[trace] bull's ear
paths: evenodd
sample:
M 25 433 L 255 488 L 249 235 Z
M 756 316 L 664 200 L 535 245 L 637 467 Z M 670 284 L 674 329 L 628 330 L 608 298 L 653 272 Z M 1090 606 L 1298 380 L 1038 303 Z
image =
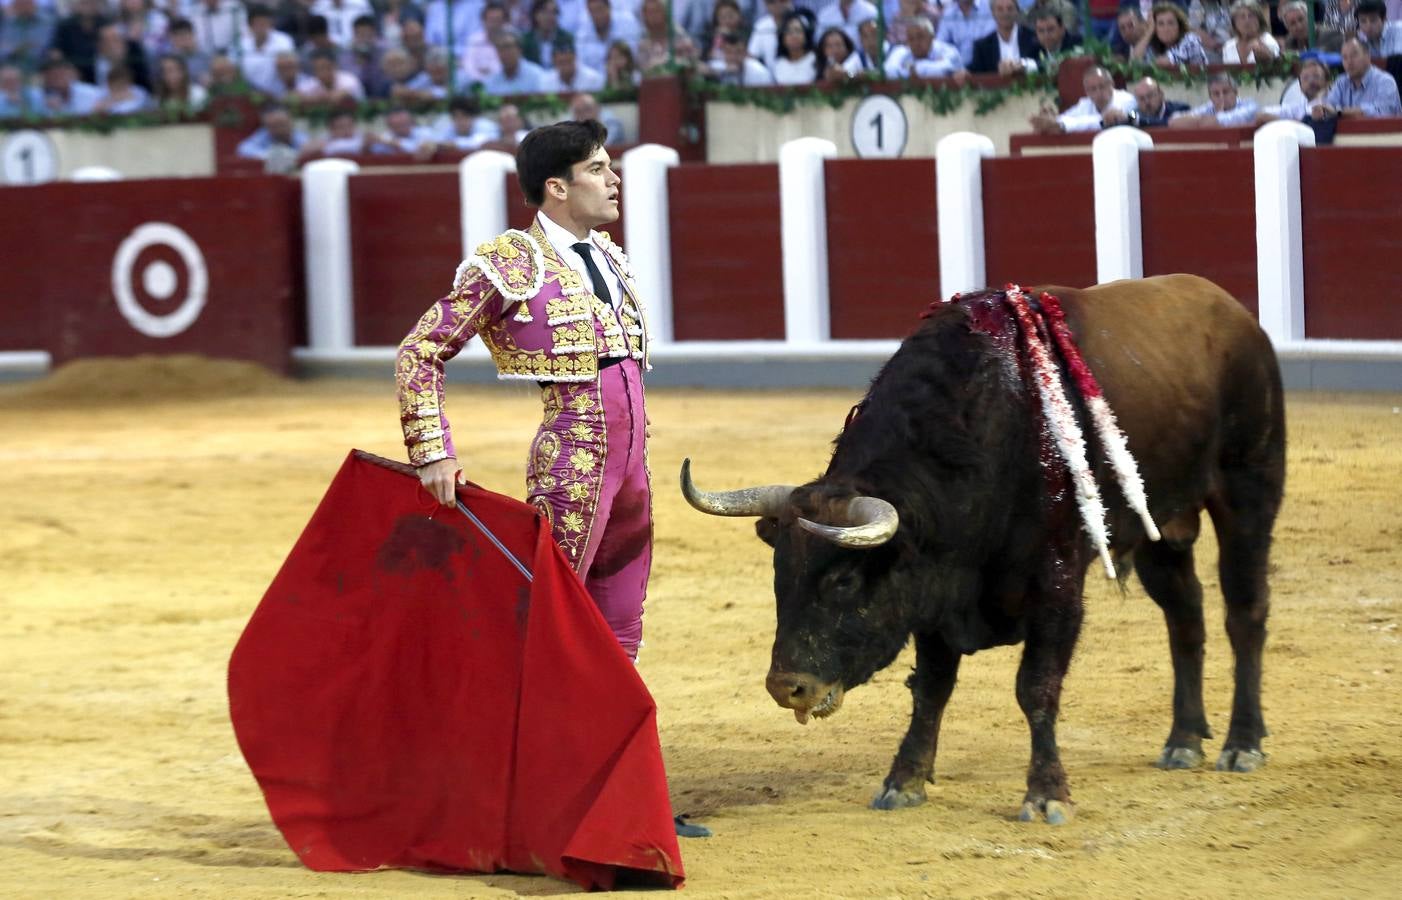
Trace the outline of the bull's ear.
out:
M 774 517 L 763 517 L 756 520 L 755 528 L 757 536 L 764 542 L 771 547 L 773 547 L 777 538 L 778 530 L 778 520 Z

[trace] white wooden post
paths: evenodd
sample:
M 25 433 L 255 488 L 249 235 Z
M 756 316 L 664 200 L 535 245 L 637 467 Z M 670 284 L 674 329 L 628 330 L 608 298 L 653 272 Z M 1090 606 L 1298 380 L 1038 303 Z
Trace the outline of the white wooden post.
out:
M 1101 283 L 1122 279 L 1143 278 L 1143 248 L 1140 194 L 1139 153 L 1153 148 L 1152 138 L 1145 132 L 1133 127 L 1115 127 L 1103 131 L 1094 138 L 1092 145 L 1097 267 L 1097 280 Z
M 308 341 L 311 349 L 321 351 L 341 351 L 350 349 L 354 345 L 351 240 L 348 203 L 348 182 L 351 175 L 359 171 L 357 163 L 342 159 L 325 159 L 309 163 L 302 170 L 305 270 L 308 310 Z
M 994 143 L 987 136 L 966 132 L 958 132 L 941 139 L 936 146 L 937 216 L 941 281 L 940 294 L 946 299 L 958 293 L 986 287 L 985 251 L 981 170 L 982 159 L 995 155 Z
M 837 156 L 834 142 L 806 136 L 781 145 L 779 156 L 782 264 L 784 288 L 785 338 L 788 343 L 812 344 L 828 340 L 830 336 L 829 281 L 824 170 L 824 160 Z

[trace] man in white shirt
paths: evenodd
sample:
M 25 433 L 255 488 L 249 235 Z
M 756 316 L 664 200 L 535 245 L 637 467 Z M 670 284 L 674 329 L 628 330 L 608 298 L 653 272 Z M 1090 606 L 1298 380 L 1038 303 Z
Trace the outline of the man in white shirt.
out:
M 938 37 L 940 41 L 956 46 L 960 52 L 963 66 L 967 67 L 972 62 L 974 42 L 990 33 L 995 27 L 986 0 L 950 0 L 944 9 L 939 26 Z
M 768 68 L 757 59 L 749 55 L 743 36 L 737 32 L 725 32 L 720 35 L 722 58 L 711 63 L 712 77 L 719 83 L 737 86 L 768 86 L 773 84 L 773 78 Z
M 298 94 L 305 99 L 323 100 L 332 103 L 348 101 L 360 102 L 365 97 L 363 87 L 358 79 L 354 75 L 339 68 L 335 51 L 323 49 L 314 52 L 312 59 L 312 80 L 299 85 Z
M 375 15 L 367 0 L 316 0 L 310 9 L 312 13 L 326 18 L 328 25 L 328 34 L 337 47 L 348 48 L 354 40 L 354 20 L 365 15 Z
M 877 8 L 866 0 L 833 0 L 819 12 L 816 33 L 820 35 L 830 28 L 839 27 L 845 31 L 855 45 L 858 40 L 858 28 L 862 22 L 879 17 Z
M 608 0 L 587 0 L 587 21 L 576 34 L 576 50 L 580 63 L 588 68 L 604 72 L 608 48 L 615 40 L 622 40 L 635 47 L 642 31 L 637 20 L 630 12 L 613 10 Z
M 245 80 L 252 86 L 260 90 L 273 92 L 276 84 L 275 61 L 279 54 L 296 51 L 295 43 L 290 35 L 274 29 L 274 17 L 270 8 L 262 5 L 253 5 L 248 8 L 248 28 L 242 35 L 240 43 L 241 67 Z
M 1253 99 L 1239 99 L 1238 87 L 1229 72 L 1218 72 L 1209 78 L 1209 101 L 1186 112 L 1173 117 L 1169 122 L 1169 128 L 1192 128 L 1235 127 L 1255 124 L 1259 104 Z
M 237 0 L 188 0 L 185 16 L 192 24 L 200 50 L 207 54 L 231 52 L 238 44 L 238 36 L 248 30 L 244 6 Z
M 1053 111 L 1044 111 L 1032 117 L 1029 122 L 1038 133 L 1049 134 L 1095 131 L 1113 125 L 1127 123 L 1129 113 L 1137 108 L 1134 96 L 1128 92 L 1116 89 L 1107 69 L 1098 66 L 1087 69 L 1083 77 L 1083 87 L 1087 95 L 1059 116 Z
M 756 59 L 767 67 L 771 67 L 778 52 L 778 23 L 793 7 L 792 0 L 764 0 L 766 14 L 758 19 L 751 30 L 748 48 L 748 55 Z
M 917 18 L 908 23 L 907 44 L 894 47 L 886 61 L 886 76 L 893 79 L 920 78 L 925 79 L 967 75 L 959 49 L 953 45 L 935 39 L 933 25 L 923 18 Z
M 602 90 L 605 85 L 604 75 L 600 71 L 579 65 L 576 51 L 573 43 L 566 40 L 556 41 L 552 55 L 552 67 L 546 74 L 542 84 L 542 91 L 555 93 L 592 92 Z

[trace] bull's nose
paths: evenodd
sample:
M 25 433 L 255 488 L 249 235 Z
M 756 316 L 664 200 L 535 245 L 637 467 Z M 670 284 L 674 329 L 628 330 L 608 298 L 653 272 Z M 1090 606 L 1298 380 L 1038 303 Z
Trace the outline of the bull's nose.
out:
M 819 695 L 820 682 L 812 675 L 771 670 L 766 681 L 767 690 L 781 707 L 796 709 L 808 709 L 815 705 L 822 699 Z

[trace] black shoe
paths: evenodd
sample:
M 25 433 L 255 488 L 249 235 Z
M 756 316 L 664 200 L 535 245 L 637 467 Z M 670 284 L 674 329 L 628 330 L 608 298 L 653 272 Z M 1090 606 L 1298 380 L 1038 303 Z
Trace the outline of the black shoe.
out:
M 713 833 L 706 826 L 689 822 L 687 815 L 676 815 L 674 819 L 675 832 L 678 837 L 695 838 L 702 838 L 711 837 Z

